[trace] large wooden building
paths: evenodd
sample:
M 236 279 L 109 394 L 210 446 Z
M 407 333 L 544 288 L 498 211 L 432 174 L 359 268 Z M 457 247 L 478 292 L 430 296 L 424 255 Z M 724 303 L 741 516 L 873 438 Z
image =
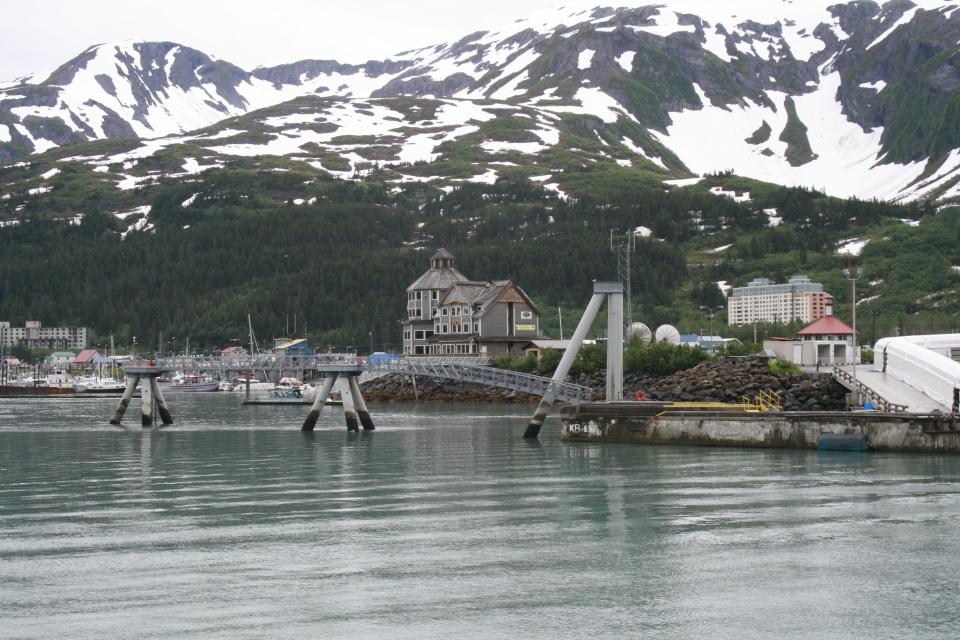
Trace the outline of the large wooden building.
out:
M 439 249 L 431 259 L 431 268 L 407 288 L 407 318 L 403 323 L 403 351 L 405 355 L 484 356 L 523 355 L 523 347 L 540 335 L 539 316 L 536 306 L 519 286 L 509 280 L 489 281 L 470 281 L 456 269 L 454 257 L 444 249 Z

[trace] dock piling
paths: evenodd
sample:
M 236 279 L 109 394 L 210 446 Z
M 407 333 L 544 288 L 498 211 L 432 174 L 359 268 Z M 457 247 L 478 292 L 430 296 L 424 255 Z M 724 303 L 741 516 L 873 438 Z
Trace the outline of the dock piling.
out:
M 359 423 L 350 383 L 352 376 L 347 376 L 347 378 L 338 380 L 338 386 L 341 396 L 345 422 L 348 432 L 355 432 L 359 431 Z
M 165 425 L 173 424 L 173 420 L 171 412 L 160 389 L 156 376 L 149 376 L 149 383 L 158 408 L 162 423 Z
M 116 409 L 113 417 L 110 421 L 111 425 L 119 426 L 133 396 L 137 386 L 140 380 L 140 376 L 136 375 L 126 375 L 126 387 L 123 395 Z
M 356 376 L 349 376 L 348 381 L 350 393 L 362 426 L 365 431 L 369 431 L 376 430 L 362 394 Z
M 330 372 L 326 378 L 320 390 L 315 399 L 310 411 L 301 428 L 302 431 L 313 431 L 319 418 L 321 410 L 325 403 L 338 377 L 337 372 Z
M 150 427 L 153 423 L 153 399 L 152 386 L 149 381 L 149 375 L 147 381 L 143 381 L 141 376 L 141 425 L 144 427 Z

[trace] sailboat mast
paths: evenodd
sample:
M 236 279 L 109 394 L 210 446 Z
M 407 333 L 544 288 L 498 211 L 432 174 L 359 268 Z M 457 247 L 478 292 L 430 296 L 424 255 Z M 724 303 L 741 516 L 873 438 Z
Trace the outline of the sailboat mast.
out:
M 248 314 L 248 327 L 250 346 L 250 354 L 251 356 L 255 355 L 254 348 L 254 339 L 253 334 L 252 323 L 250 314 Z

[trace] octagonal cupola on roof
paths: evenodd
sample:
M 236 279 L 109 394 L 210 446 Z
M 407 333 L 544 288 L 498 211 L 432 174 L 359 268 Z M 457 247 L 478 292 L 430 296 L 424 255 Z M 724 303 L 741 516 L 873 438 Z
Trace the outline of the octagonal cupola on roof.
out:
M 456 269 L 454 256 L 445 249 L 441 248 L 431 257 L 431 268 L 407 288 L 408 291 L 429 289 L 445 292 L 456 282 L 468 279 Z
M 440 248 L 431 258 L 431 266 L 435 269 L 450 269 L 455 268 L 455 259 L 453 255 L 444 248 Z

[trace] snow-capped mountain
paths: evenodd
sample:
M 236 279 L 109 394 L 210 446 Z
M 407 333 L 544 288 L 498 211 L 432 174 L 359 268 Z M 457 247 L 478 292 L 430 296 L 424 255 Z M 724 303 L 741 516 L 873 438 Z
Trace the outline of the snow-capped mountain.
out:
M 0 85 L 0 163 L 16 161 L 60 146 L 107 138 L 135 140 L 120 151 L 77 146 L 70 157 L 114 178 L 120 187 L 134 187 L 157 178 L 221 166 L 238 157 L 280 155 L 347 178 L 378 171 L 389 180 L 489 180 L 515 174 L 566 190 L 592 172 L 682 180 L 721 170 L 780 184 L 820 187 L 835 195 L 899 199 L 948 199 L 960 196 L 960 122 L 954 116 L 960 88 L 960 3 L 941 0 L 833 3 L 827 0 L 663 0 L 657 4 L 635 0 L 620 8 L 575 6 L 537 15 L 497 31 L 479 31 L 462 39 L 355 66 L 314 59 L 250 72 L 173 42 L 95 45 L 46 77 Z

